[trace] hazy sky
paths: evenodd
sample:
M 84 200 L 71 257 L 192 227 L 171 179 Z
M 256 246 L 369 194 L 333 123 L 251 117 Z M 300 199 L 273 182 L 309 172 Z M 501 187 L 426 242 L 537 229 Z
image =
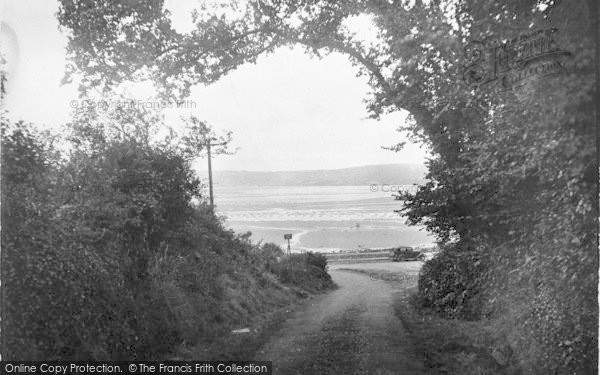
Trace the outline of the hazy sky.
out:
M 195 87 L 190 98 L 196 108 L 166 110 L 168 120 L 177 123 L 180 115 L 192 114 L 207 121 L 217 130 L 232 130 L 234 139 L 233 146 L 241 148 L 236 155 L 218 156 L 214 161 L 214 168 L 232 170 L 275 170 L 330 169 L 372 164 L 403 163 L 422 163 L 426 152 L 415 145 L 407 145 L 400 154 L 382 150 L 381 146 L 394 144 L 406 138 L 394 130 L 404 122 L 404 114 L 398 113 L 384 117 L 380 122 L 368 119 L 363 101 L 369 89 L 365 78 L 355 78 L 356 71 L 343 55 L 331 55 L 321 60 L 309 58 L 300 48 L 283 48 L 269 56 L 260 58 L 256 64 L 243 66 L 213 85 Z M 46 0 L 2 0 L 2 51 L 7 56 L 9 73 L 8 92 L 4 105 L 13 120 L 23 119 L 42 126 L 53 127 L 69 120 L 72 102 L 78 98 L 75 85 L 61 86 L 60 81 L 64 73 L 66 37 L 60 33 L 55 15 L 59 3 Z M 185 30 L 192 21 L 188 11 L 196 2 L 170 1 L 166 5 L 172 9 L 175 27 Z M 198 167 L 203 168 L 205 160 L 198 160 Z

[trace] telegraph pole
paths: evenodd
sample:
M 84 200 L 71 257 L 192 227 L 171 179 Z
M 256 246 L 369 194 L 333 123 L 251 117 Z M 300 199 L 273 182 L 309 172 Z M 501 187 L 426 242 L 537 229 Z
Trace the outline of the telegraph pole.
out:
M 208 160 L 208 164 L 209 184 L 210 206 L 211 211 L 214 211 L 214 204 L 213 187 L 212 174 L 211 153 L 211 147 L 216 146 L 222 146 L 226 145 L 226 142 L 220 143 L 211 143 L 212 140 L 216 140 L 216 138 L 209 138 L 206 143 Z
M 211 211 L 214 211 L 214 206 L 213 187 L 212 176 L 211 155 L 211 146 L 210 139 L 207 143 L 208 163 L 209 184 L 210 205 Z

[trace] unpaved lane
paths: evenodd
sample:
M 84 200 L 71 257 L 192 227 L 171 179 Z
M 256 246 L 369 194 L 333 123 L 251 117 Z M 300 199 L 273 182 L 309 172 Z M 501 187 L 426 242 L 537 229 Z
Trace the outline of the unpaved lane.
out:
M 388 283 L 378 280 L 372 280 L 368 275 L 340 270 L 329 271 L 340 289 L 314 299 L 306 306 L 295 313 L 259 352 L 259 359 L 273 361 L 274 374 L 425 374 L 423 363 L 414 356 L 413 348 L 401 323 L 394 315 L 393 301 L 402 290 L 394 290 Z
M 403 274 L 418 274 L 421 268 L 423 263 L 418 261 L 396 262 L 389 261 L 385 262 L 374 262 L 352 263 L 342 263 L 344 262 L 329 263 L 329 270 L 348 269 L 353 269 L 367 271 L 382 271 Z

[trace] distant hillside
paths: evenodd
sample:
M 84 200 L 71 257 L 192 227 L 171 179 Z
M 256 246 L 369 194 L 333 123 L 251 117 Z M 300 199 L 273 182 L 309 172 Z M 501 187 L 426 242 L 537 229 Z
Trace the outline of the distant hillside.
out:
M 422 183 L 427 169 L 424 165 L 416 164 L 387 164 L 385 165 L 373 165 L 330 170 L 277 171 L 268 172 L 250 171 L 213 171 L 214 184 L 225 186 L 351 186 L 377 184 L 385 184 L 396 185 Z M 204 172 L 204 179 L 208 174 Z

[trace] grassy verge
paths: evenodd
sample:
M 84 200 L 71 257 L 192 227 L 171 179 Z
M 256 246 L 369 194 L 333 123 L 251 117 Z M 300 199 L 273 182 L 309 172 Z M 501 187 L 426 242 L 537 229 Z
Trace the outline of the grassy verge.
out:
M 281 325 L 304 299 L 300 298 L 290 304 L 256 316 L 252 319 L 248 327 L 251 332 L 243 333 L 224 332 L 221 336 L 207 340 L 202 340 L 197 344 L 192 347 L 184 346 L 178 349 L 177 356 L 172 359 L 185 360 L 252 360 L 259 349 L 267 342 L 271 335 L 279 329 Z
M 286 257 L 258 272 L 248 269 L 239 269 L 224 282 L 226 294 L 223 299 L 225 305 L 222 310 L 222 320 L 215 329 L 216 334 L 201 338 L 192 344 L 183 344 L 177 349 L 172 359 L 191 360 L 252 360 L 260 348 L 300 304 L 316 295 L 335 288 L 335 286 L 326 270 L 327 266 L 324 257 L 308 253 Z
M 469 321 L 444 319 L 438 316 L 435 312 L 419 307 L 415 297 L 416 287 L 408 291 L 408 293 L 395 301 L 395 312 L 402 322 L 423 358 L 425 366 L 429 369 L 431 374 L 508 374 L 521 374 L 520 370 L 509 346 L 491 332 L 491 325 L 484 321 Z

